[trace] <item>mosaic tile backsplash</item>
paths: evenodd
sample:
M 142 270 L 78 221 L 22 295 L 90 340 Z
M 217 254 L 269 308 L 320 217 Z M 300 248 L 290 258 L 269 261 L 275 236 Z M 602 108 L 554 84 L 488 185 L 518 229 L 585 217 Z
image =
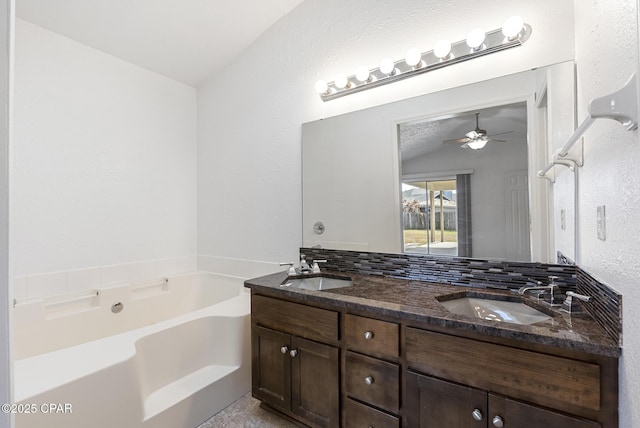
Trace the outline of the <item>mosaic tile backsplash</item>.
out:
M 549 276 L 555 276 L 563 292 L 569 289 L 575 289 L 578 293 L 592 296 L 592 302 L 582 305 L 585 309 L 609 334 L 617 343 L 621 343 L 622 319 L 621 314 L 622 296 L 595 279 L 567 258 L 558 253 L 559 264 L 551 264 L 523 262 L 497 261 L 456 257 L 366 252 L 312 248 L 300 248 L 300 254 L 304 254 L 308 260 L 328 260 L 321 268 L 336 272 L 383 276 L 392 278 L 418 280 L 452 285 L 482 288 L 515 289 L 532 285 L 539 281 L 543 284 L 549 284 Z
M 306 255 L 308 260 L 323 259 L 327 260 L 323 267 L 331 271 L 377 275 L 402 279 L 409 279 L 456 285 L 484 288 L 516 289 L 534 284 L 538 281 L 547 284 L 551 275 L 559 278 L 555 281 L 564 287 L 575 288 L 576 272 L 575 266 L 567 265 L 498 261 L 454 257 L 348 251 L 310 248 L 301 248 L 300 253 Z

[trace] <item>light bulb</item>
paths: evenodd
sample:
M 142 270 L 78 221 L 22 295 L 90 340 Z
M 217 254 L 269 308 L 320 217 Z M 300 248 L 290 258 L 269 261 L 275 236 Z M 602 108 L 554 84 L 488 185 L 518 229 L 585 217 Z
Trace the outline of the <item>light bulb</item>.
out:
M 414 67 L 419 67 L 422 61 L 422 57 L 421 52 L 416 49 L 411 49 L 407 52 L 406 56 L 405 61 L 409 66 Z
M 343 89 L 349 87 L 349 82 L 347 78 L 344 74 L 337 74 L 334 80 L 335 87 L 339 89 Z
M 370 79 L 370 74 L 369 69 L 365 66 L 361 66 L 356 69 L 356 71 L 355 75 L 357 80 L 361 82 L 366 82 Z
M 523 18 L 519 16 L 513 16 L 508 18 L 503 25 L 502 30 L 504 36 L 511 40 L 515 38 L 519 35 L 523 28 L 524 24 Z
M 328 92 L 328 85 L 326 81 L 324 80 L 318 80 L 315 85 L 315 90 L 320 94 L 324 94 Z
M 475 50 L 479 49 L 483 45 L 486 35 L 485 31 L 481 28 L 477 28 L 470 31 L 467 36 L 466 42 L 469 47 Z
M 381 60 L 379 68 L 382 73 L 387 75 L 391 75 L 395 74 L 395 64 L 392 59 L 388 58 L 385 58 Z
M 444 59 L 448 57 L 451 51 L 451 45 L 449 41 L 444 39 L 439 41 L 438 41 L 435 46 L 433 51 L 435 56 L 441 59 Z
M 488 140 L 485 136 L 481 138 L 475 139 L 467 143 L 467 146 L 472 149 L 477 150 L 481 149 L 487 145 Z

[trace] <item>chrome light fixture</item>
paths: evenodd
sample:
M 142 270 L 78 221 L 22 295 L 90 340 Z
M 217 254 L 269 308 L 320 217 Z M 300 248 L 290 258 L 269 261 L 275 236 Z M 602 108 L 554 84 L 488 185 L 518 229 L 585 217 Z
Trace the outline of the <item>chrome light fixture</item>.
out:
M 506 20 L 502 28 L 487 32 L 479 28 L 470 31 L 466 40 L 451 43 L 444 39 L 439 41 L 431 51 L 421 52 L 416 49 L 409 49 L 404 59 L 394 61 L 389 58 L 384 58 L 380 63 L 379 67 L 370 70 L 365 66 L 360 66 L 354 75 L 348 76 L 341 74 L 336 77 L 333 82 L 317 81 L 315 88 L 323 101 L 327 101 L 387 84 L 472 59 L 523 45 L 531 35 L 532 29 L 520 16 L 513 16 Z

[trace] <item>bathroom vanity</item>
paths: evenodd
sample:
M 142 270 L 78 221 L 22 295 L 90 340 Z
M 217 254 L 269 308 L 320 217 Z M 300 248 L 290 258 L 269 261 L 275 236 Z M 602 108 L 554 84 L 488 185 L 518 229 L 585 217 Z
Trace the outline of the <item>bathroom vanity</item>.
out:
M 512 299 L 515 293 L 508 291 L 473 290 L 462 287 L 365 275 L 351 275 L 352 286 L 322 291 L 304 290 L 283 286 L 288 277 L 283 273 L 245 281 L 252 294 L 252 392 L 264 405 L 306 425 L 322 427 L 473 427 L 618 428 L 618 344 L 587 314 L 568 314 L 544 308 L 528 297 L 525 301 L 550 315 L 546 321 L 523 325 L 472 318 L 450 312 L 439 302 L 466 294 L 494 299 Z

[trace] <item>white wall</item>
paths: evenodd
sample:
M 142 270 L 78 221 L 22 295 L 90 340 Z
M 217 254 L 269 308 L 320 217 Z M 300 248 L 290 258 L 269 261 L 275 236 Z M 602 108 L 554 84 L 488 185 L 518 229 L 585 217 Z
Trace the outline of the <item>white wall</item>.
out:
M 637 131 L 629 132 L 615 121 L 602 119 L 597 121 L 585 135 L 585 165 L 579 172 L 580 185 L 579 206 L 580 212 L 581 266 L 589 272 L 615 289 L 623 295 L 623 356 L 620 371 L 620 427 L 640 427 L 640 407 L 638 403 L 640 392 L 640 291 L 638 280 L 640 276 L 640 220 L 640 139 Z M 590 2 L 587 8 L 582 0 L 576 0 L 576 42 L 578 119 L 582 120 L 587 114 L 587 106 L 590 99 L 605 95 L 623 86 L 632 73 L 636 72 L 638 62 L 637 17 L 636 0 L 626 0 Z M 598 205 L 606 205 L 606 241 L 597 240 L 596 232 L 596 210 Z
M 573 59 L 573 4 L 570 0 L 464 2 L 425 2 L 421 0 L 384 1 L 358 0 L 306 0 L 276 24 L 231 65 L 198 87 L 198 246 L 200 255 L 226 256 L 250 260 L 283 261 L 293 260 L 301 243 L 300 127 L 302 123 L 451 87 Z M 482 24 L 487 30 L 501 27 L 505 18 L 520 13 L 533 28 L 532 37 L 523 47 L 511 50 L 333 101 L 323 103 L 314 91 L 314 82 L 321 78 L 331 81 L 337 72 L 351 73 L 362 63 L 374 68 L 382 57 L 402 58 L 410 46 L 429 51 L 439 38 L 464 39 L 470 29 Z M 558 28 L 566 29 L 562 37 L 558 37 Z
M 8 235 L 9 221 L 8 203 L 9 199 L 9 165 L 8 152 L 10 137 L 10 75 L 12 44 L 11 27 L 13 23 L 14 3 L 10 0 L 0 0 L 0 404 L 12 402 L 10 348 L 10 319 L 9 304 L 12 294 L 9 288 L 9 239 Z M 0 412 L 0 427 L 10 427 L 11 414 Z
M 12 187 L 12 240 L 13 274 L 18 277 L 16 288 L 22 298 L 97 285 L 105 266 L 115 266 L 108 272 L 125 280 L 136 270 L 127 264 L 149 260 L 152 271 L 161 259 L 165 266 L 178 265 L 180 256 L 192 256 L 195 265 L 196 241 L 196 96 L 195 89 L 100 52 L 22 20 L 17 20 Z M 28 284 L 31 275 L 60 271 L 55 276 L 36 278 Z

